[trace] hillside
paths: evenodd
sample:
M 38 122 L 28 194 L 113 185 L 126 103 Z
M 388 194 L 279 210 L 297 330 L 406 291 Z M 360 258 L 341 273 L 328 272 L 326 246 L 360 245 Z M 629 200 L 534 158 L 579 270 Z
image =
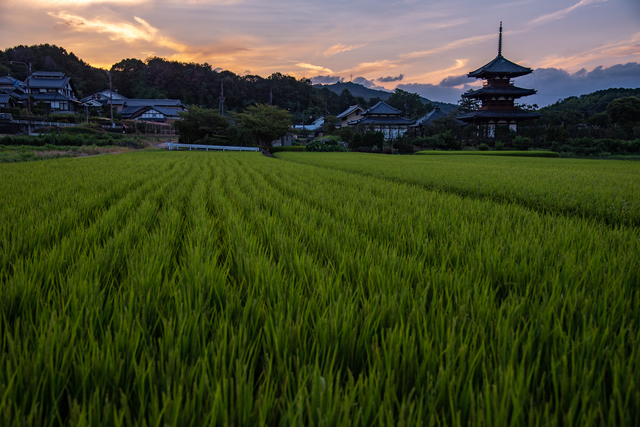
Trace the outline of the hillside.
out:
M 108 77 L 105 71 L 87 64 L 75 55 L 58 46 L 46 44 L 27 46 L 22 45 L 7 49 L 0 53 L 0 75 L 10 75 L 23 81 L 26 77 L 26 67 L 21 64 L 10 64 L 9 60 L 31 63 L 32 71 L 60 71 L 69 76 L 78 94 L 81 98 L 90 94 L 108 87 Z
M 354 96 L 357 97 L 361 96 L 368 101 L 372 98 L 376 97 L 385 100 L 394 92 L 390 92 L 381 90 L 371 89 L 359 84 L 351 82 L 337 82 L 337 83 L 325 85 L 320 84 L 316 84 L 313 86 L 319 89 L 326 88 L 335 93 L 340 95 L 345 88 Z M 429 99 L 423 97 L 419 97 L 424 104 L 430 104 L 439 106 L 443 111 L 447 113 L 453 110 L 457 110 L 458 106 L 453 104 L 429 100 Z
M 606 108 L 609 103 L 617 98 L 634 96 L 640 98 L 640 88 L 633 89 L 621 88 L 613 88 L 602 90 L 587 94 L 577 97 L 575 96 L 564 99 L 541 109 L 543 111 L 559 112 L 569 110 L 574 110 L 587 116 L 599 113 L 606 112 Z

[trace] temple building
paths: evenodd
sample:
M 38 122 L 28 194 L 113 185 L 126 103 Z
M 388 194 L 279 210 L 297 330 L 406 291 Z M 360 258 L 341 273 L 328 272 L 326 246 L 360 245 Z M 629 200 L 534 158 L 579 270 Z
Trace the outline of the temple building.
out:
M 469 73 L 468 77 L 485 80 L 482 88 L 462 95 L 467 98 L 477 99 L 481 100 L 481 107 L 476 111 L 464 114 L 457 117 L 461 121 L 479 126 L 480 135 L 491 138 L 495 137 L 496 126 L 508 126 L 511 130 L 516 131 L 518 123 L 522 121 L 542 117 L 538 113 L 522 110 L 515 105 L 514 101 L 519 98 L 535 94 L 536 90 L 517 87 L 512 83 L 511 79 L 532 73 L 532 69 L 517 64 L 508 60 L 502 56 L 502 21 L 500 27 L 498 53 L 495 59 L 478 69 Z
M 360 114 L 361 118 L 348 122 L 348 126 L 354 126 L 361 125 L 370 130 L 383 132 L 386 140 L 394 139 L 406 133 L 409 126 L 415 123 L 415 121 L 402 117 L 402 111 L 391 106 L 381 101 Z

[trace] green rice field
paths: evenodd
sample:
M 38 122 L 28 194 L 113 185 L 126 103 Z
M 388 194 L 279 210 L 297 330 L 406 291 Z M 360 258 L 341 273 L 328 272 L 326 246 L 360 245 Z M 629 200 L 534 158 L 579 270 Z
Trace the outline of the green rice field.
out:
M 251 426 L 416 425 L 439 426 L 640 426 L 640 163 L 628 162 L 480 156 L 389 156 L 346 153 L 279 153 L 272 159 L 256 153 L 142 152 L 0 165 L 0 426 Z

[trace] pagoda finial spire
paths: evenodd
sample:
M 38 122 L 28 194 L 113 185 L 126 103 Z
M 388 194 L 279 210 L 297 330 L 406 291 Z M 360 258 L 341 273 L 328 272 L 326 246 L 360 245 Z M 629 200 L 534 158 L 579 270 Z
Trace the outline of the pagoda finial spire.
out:
M 500 21 L 499 38 L 498 55 L 501 55 L 502 53 L 502 33 L 503 29 L 502 25 L 502 21 Z

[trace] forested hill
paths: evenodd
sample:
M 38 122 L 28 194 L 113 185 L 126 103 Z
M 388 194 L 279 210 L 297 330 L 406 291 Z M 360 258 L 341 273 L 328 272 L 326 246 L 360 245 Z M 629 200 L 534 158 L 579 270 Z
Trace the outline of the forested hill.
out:
M 557 102 L 542 109 L 543 111 L 558 112 L 572 110 L 581 113 L 587 117 L 597 113 L 601 113 L 606 112 L 606 108 L 609 103 L 617 98 L 628 97 L 636 97 L 640 98 L 640 88 L 633 89 L 619 88 L 612 88 L 610 89 L 602 90 L 577 97 L 570 97 Z
M 272 96 L 273 104 L 290 111 L 295 121 L 302 120 L 303 115 L 315 117 L 324 114 L 326 104 L 328 114 L 338 114 L 348 107 L 341 103 L 338 95 L 327 89 L 315 89 L 309 80 L 275 73 L 267 78 L 254 75 L 240 76 L 228 71 L 217 72 L 210 64 L 185 63 L 154 57 L 142 61 L 138 59 L 124 59 L 111 67 L 113 88 L 128 98 L 163 98 L 178 99 L 188 106 L 193 104 L 214 108 L 218 107 L 222 85 L 224 89 L 225 109 L 238 111 L 249 105 L 257 103 L 269 103 Z M 0 53 L 0 75 L 10 75 L 22 80 L 26 79 L 26 67 L 19 64 L 10 64 L 9 61 L 31 62 L 33 71 L 61 71 L 70 77 L 80 97 L 108 88 L 109 84 L 107 72 L 89 65 L 73 54 L 60 47 L 45 44 L 30 46 L 17 46 Z
M 62 71 L 71 79 L 79 96 L 82 97 L 108 87 L 108 77 L 105 71 L 91 66 L 80 59 L 72 53 L 68 53 L 65 49 L 54 45 L 42 44 L 41 45 L 27 46 L 22 45 L 6 49 L 4 52 L 0 51 L 0 76 L 10 75 L 21 80 L 26 80 L 27 68 L 21 64 L 10 64 L 10 61 L 18 61 L 32 64 L 32 72 L 39 71 Z
M 186 105 L 198 105 L 211 108 L 218 108 L 221 91 L 224 86 L 225 109 L 239 111 L 254 103 L 268 103 L 273 99 L 273 104 L 290 111 L 296 123 L 326 113 L 336 116 L 355 102 L 366 103 L 387 100 L 392 93 L 372 90 L 353 83 L 344 83 L 343 87 L 314 87 L 309 79 L 299 79 L 276 72 L 267 78 L 255 75 L 240 76 L 228 71 L 217 72 L 213 65 L 172 61 L 154 57 L 143 60 L 131 58 L 122 60 L 111 67 L 113 88 L 128 98 L 162 98 L 179 99 Z M 32 63 L 32 71 L 61 71 L 71 78 L 80 98 L 110 87 L 107 71 L 93 67 L 61 47 L 47 44 L 28 46 L 17 46 L 0 52 L 0 75 L 9 75 L 24 80 L 26 76 L 26 67 L 20 64 L 9 64 L 11 60 Z M 456 109 L 455 105 L 436 102 L 421 98 L 422 104 L 440 105 L 445 111 Z M 340 96 L 344 88 L 348 89 L 352 96 Z M 405 101 L 397 100 L 401 109 Z M 415 115 L 423 112 L 416 108 Z

